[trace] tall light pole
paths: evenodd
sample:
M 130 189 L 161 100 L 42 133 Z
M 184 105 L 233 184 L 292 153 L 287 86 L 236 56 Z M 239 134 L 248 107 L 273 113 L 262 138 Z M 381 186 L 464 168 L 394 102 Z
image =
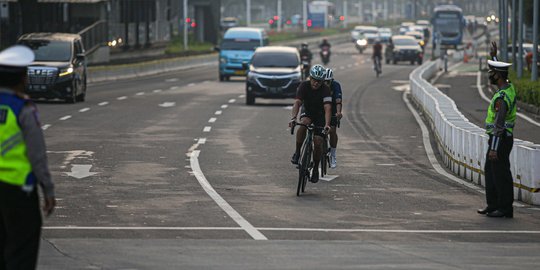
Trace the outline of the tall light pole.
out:
M 277 0 L 277 13 L 278 19 L 276 23 L 277 23 L 277 31 L 280 32 L 281 32 L 281 28 L 282 22 L 281 24 L 282 18 L 282 13 L 281 15 L 282 9 L 282 0 Z
M 346 0 L 344 0 L 343 3 L 343 17 L 344 15 L 343 26 L 345 28 L 347 28 L 348 12 L 348 4 Z
M 308 21 L 307 14 L 307 1 L 305 0 L 303 0 L 302 7 L 303 16 L 302 14 L 303 25 L 303 31 L 304 33 L 307 32 L 307 19 Z
M 523 7 L 523 0 L 519 0 L 519 16 L 518 23 L 519 21 L 518 40 L 519 47 L 518 62 L 518 68 L 517 72 L 518 78 L 521 78 L 523 74 L 523 14 L 524 16 Z
M 539 16 L 540 16 L 539 12 L 540 6 L 540 0 L 534 0 L 533 11 L 533 52 L 537 52 L 539 43 L 538 40 L 538 34 L 540 21 Z M 538 79 L 538 53 L 533 53 L 532 66 L 532 71 L 531 80 L 533 81 L 537 81 Z
M 251 0 L 246 0 L 246 23 L 248 27 L 251 26 Z
M 187 20 L 188 16 L 188 0 L 183 0 L 183 19 L 184 23 L 183 36 L 184 50 L 188 50 L 188 24 Z
M 516 30 L 517 29 L 516 25 L 517 21 L 516 4 L 516 0 L 512 0 L 512 6 L 511 25 L 511 29 L 512 49 L 512 63 L 518 63 L 516 61 L 516 43 L 517 39 Z M 518 67 L 514 64 L 513 67 L 514 71 L 516 71 Z

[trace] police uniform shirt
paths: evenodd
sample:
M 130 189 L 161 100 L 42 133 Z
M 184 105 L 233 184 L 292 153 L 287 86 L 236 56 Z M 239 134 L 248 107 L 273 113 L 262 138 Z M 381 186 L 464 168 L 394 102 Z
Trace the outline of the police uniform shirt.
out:
M 54 197 L 54 187 L 48 167 L 48 163 L 46 153 L 46 148 L 42 129 L 37 114 L 37 108 L 33 105 L 26 105 L 22 109 L 18 119 L 21 131 L 23 132 L 23 136 L 27 146 L 27 156 L 31 164 L 33 172 L 47 197 Z M 0 88 L 0 93 L 14 94 L 14 91 L 5 88 Z

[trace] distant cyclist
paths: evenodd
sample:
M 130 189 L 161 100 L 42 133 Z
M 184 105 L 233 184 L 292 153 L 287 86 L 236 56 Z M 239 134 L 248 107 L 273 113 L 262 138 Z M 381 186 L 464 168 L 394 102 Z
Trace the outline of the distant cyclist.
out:
M 336 151 L 338 140 L 337 130 L 338 124 L 342 117 L 342 92 L 340 83 L 334 80 L 333 74 L 333 70 L 329 68 L 326 69 L 325 84 L 331 89 L 332 99 L 332 115 L 330 124 L 331 128 L 329 133 L 330 137 L 330 149 L 331 147 L 330 164 L 331 168 L 337 168 Z
M 292 127 L 293 123 L 296 122 L 297 116 L 301 106 L 303 105 L 304 109 L 300 117 L 300 123 L 307 125 L 312 123 L 316 126 L 323 127 L 326 131 L 330 130 L 332 99 L 329 87 L 324 84 L 326 69 L 320 65 L 314 65 L 310 71 L 310 76 L 309 80 L 303 82 L 299 85 L 292 111 L 292 117 L 288 127 Z M 313 158 L 314 163 L 313 172 L 310 181 L 314 183 L 318 182 L 319 178 L 318 169 L 322 152 L 323 135 L 321 130 L 315 130 Z M 306 135 L 306 127 L 300 126 L 297 132 L 296 141 L 296 148 L 291 160 L 292 164 L 298 164 L 300 154 L 300 150 Z
M 307 78 L 309 76 L 309 72 L 311 67 L 311 63 L 313 56 L 311 51 L 309 50 L 308 45 L 308 44 L 304 42 L 304 43 L 301 44 L 301 48 L 299 51 L 300 56 L 303 66 L 303 78 Z
M 374 67 L 377 72 L 378 69 L 378 73 L 382 73 L 381 63 L 382 57 L 382 45 L 379 39 L 377 39 L 376 38 L 375 43 L 373 46 L 373 53 L 372 57 L 374 65 Z

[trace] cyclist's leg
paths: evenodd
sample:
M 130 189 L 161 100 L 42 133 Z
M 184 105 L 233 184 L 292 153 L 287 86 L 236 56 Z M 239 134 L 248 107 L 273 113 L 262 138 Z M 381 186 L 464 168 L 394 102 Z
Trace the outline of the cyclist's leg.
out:
M 296 146 L 295 151 L 292 158 L 291 159 L 291 163 L 296 164 L 298 164 L 298 160 L 300 155 L 300 151 L 303 143 L 304 142 L 307 131 L 307 129 L 303 126 L 299 126 L 297 131 L 296 138 Z M 304 113 L 302 113 L 300 117 L 300 121 L 299 122 L 303 124 L 308 125 L 312 122 L 310 117 L 308 116 Z
M 338 139 L 337 130 L 337 118 L 334 116 L 332 116 L 330 127 L 331 125 L 331 128 L 329 133 L 330 139 L 330 147 L 335 149 L 337 146 Z
M 318 170 L 320 162 L 320 159 L 322 152 L 323 137 L 322 130 L 315 130 L 314 137 L 313 162 L 314 164 L 312 178 L 312 182 L 317 182 L 319 174 L 318 175 Z M 318 117 L 314 119 L 313 119 L 315 126 L 319 126 L 321 127 L 325 125 L 324 116 L 322 117 Z

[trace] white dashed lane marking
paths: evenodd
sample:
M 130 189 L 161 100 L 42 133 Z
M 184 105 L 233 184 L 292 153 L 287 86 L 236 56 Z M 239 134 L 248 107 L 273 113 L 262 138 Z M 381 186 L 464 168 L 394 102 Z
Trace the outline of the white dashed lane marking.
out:
M 219 110 L 215 112 L 215 115 L 220 115 L 223 113 L 221 112 L 223 111 Z
M 97 105 L 99 106 L 104 106 L 109 104 L 109 102 L 102 102 Z
M 155 89 L 157 90 L 153 90 L 152 92 L 157 93 L 162 92 L 162 89 Z
M 70 115 L 66 115 L 68 116 L 65 116 L 59 119 L 59 120 L 64 121 L 69 119 L 73 116 Z
M 206 140 L 206 138 L 199 138 L 198 142 L 196 143 L 199 144 L 205 144 Z
M 42 126 L 42 130 L 46 130 L 52 126 L 48 124 L 46 124 Z
M 179 88 L 178 86 L 174 86 L 169 88 L 171 89 L 169 90 L 175 90 Z
M 228 105 L 225 104 L 220 106 L 222 107 L 220 108 L 224 109 L 228 108 Z
M 208 121 L 209 123 L 213 123 L 216 122 L 217 118 L 210 118 Z
M 210 132 L 211 131 L 211 127 L 209 126 L 205 126 L 203 130 L 203 132 Z
M 140 96 L 145 94 L 145 92 L 140 92 L 136 94 L 136 96 Z
M 127 96 L 120 96 L 122 97 L 118 97 L 117 100 L 123 100 L 127 99 Z
M 83 112 L 89 111 L 91 109 L 89 108 L 84 108 L 78 111 L 82 113 Z
M 189 87 L 197 85 L 194 83 L 189 83 L 187 86 Z
M 227 102 L 229 103 L 233 103 L 236 102 L 236 99 L 231 99 Z
M 170 78 L 172 79 L 167 79 L 164 81 L 169 82 L 174 82 L 178 81 L 178 78 Z

